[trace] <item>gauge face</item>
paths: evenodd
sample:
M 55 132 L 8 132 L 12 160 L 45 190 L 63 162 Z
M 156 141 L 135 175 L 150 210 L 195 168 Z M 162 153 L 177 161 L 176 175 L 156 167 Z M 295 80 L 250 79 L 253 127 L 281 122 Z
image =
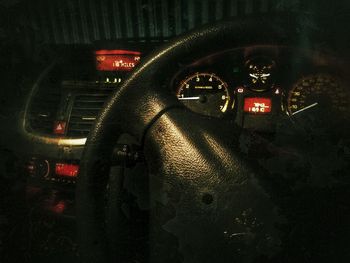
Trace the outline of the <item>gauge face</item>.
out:
M 349 94 L 342 83 L 335 77 L 329 74 L 315 74 L 301 78 L 290 91 L 288 97 L 287 106 L 289 115 L 301 121 L 306 125 L 314 130 L 317 129 L 323 129 L 331 130 L 334 126 L 339 124 L 344 125 L 344 121 L 347 118 L 350 107 Z
M 268 90 L 272 88 L 274 84 L 274 80 L 275 62 L 271 59 L 267 57 L 256 57 L 245 62 L 245 70 L 247 75 L 246 77 L 246 81 L 249 88 L 255 91 L 263 91 Z
M 180 101 L 190 109 L 194 112 L 210 116 L 216 117 L 220 117 L 227 110 L 230 99 L 229 93 L 225 82 L 215 75 L 210 73 L 197 73 L 187 78 L 182 82 L 177 91 L 177 96 Z

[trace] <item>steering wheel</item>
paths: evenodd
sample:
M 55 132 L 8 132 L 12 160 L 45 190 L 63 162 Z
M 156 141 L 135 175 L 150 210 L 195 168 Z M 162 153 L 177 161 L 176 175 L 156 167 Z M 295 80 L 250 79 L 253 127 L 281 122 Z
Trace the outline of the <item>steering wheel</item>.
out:
M 100 114 L 88 138 L 81 162 L 77 188 L 77 222 L 80 246 L 80 255 L 83 262 L 110 262 L 113 252 L 107 237 L 105 209 L 105 194 L 109 179 L 112 152 L 114 144 L 122 133 L 132 134 L 142 145 L 149 172 L 150 195 L 151 203 L 158 204 L 162 209 L 150 210 L 150 225 L 157 222 L 162 231 L 154 231 L 150 227 L 150 262 L 250 262 L 261 256 L 268 257 L 276 252 L 280 243 L 278 230 L 275 226 L 282 220 L 269 193 L 259 179 L 258 173 L 251 162 L 244 159 L 238 150 L 237 141 L 239 130 L 230 120 L 226 122 L 196 114 L 187 109 L 180 103 L 170 89 L 162 87 L 162 77 L 168 75 L 174 62 L 181 58 L 199 54 L 209 54 L 231 48 L 259 45 L 280 45 L 291 44 L 290 30 L 277 24 L 274 20 L 261 18 L 249 18 L 235 21 L 218 23 L 185 34 L 171 41 L 145 59 L 119 89 L 115 91 Z

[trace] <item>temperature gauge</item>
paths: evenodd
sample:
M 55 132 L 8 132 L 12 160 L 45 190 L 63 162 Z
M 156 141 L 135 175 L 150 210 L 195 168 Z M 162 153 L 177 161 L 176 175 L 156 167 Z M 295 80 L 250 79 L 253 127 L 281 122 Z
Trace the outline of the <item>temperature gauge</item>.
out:
M 265 91 L 271 89 L 274 85 L 275 78 L 274 80 L 275 63 L 272 59 L 265 57 L 260 56 L 249 60 L 245 63 L 246 79 L 246 84 L 251 90 L 258 91 Z

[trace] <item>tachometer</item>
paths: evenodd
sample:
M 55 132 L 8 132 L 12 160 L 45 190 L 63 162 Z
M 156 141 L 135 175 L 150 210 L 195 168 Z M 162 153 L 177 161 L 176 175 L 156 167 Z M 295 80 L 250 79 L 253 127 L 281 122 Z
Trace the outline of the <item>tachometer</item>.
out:
M 217 76 L 211 73 L 197 73 L 190 76 L 181 82 L 176 94 L 179 100 L 190 109 L 195 112 L 206 115 L 216 117 L 220 117 L 227 110 L 230 100 L 230 96 L 228 91 L 227 84 Z

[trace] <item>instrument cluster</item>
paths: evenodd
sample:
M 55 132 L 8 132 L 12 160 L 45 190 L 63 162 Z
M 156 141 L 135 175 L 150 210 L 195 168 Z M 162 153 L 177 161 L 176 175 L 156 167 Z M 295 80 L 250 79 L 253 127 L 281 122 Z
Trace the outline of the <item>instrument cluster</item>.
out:
M 305 125 L 305 117 L 308 123 L 312 122 L 317 126 L 325 123 L 338 124 L 349 120 L 350 104 L 350 92 L 347 88 L 348 81 L 344 72 L 325 59 L 315 58 L 315 56 L 286 48 L 271 51 L 267 48 L 252 50 L 232 50 L 206 57 L 188 65 L 178 73 L 173 80 L 174 91 L 179 100 L 188 108 L 194 112 L 211 117 L 234 120 L 240 127 L 265 132 L 273 132 L 277 123 L 281 118 L 288 119 L 293 123 Z

